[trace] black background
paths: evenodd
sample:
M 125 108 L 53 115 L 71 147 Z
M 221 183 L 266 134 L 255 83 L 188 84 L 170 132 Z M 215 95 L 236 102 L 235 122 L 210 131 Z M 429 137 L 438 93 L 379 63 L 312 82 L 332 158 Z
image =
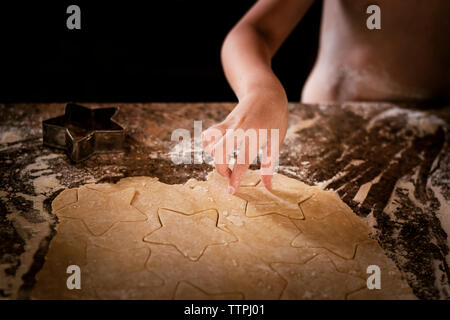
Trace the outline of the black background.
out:
M 147 1 L 60 1 L 51 2 L 39 1 L 20 1 L 0 4 L 0 102 L 89 101 L 236 101 L 235 97 L 224 77 L 220 62 L 220 50 L 223 39 L 231 28 L 255 1 L 245 0 L 183 0 Z M 273 60 L 273 67 L 286 89 L 290 101 L 299 101 L 302 86 L 313 65 L 317 51 L 321 6 L 321 1 L 317 1 L 284 44 Z M 81 9 L 81 30 L 68 30 L 66 26 L 67 6 L 77 4 Z
M 336 301 L 330 300 L 300 301 L 248 300 L 244 302 L 232 301 L 201 301 L 197 300 L 149 301 L 124 300 L 118 301 L 69 301 L 65 300 L 49 301 L 1 300 L 0 305 L 3 314 L 13 314 L 18 318 L 29 318 L 39 314 L 45 315 L 46 319 L 56 319 L 60 320 L 63 314 L 65 319 L 83 319 L 88 316 L 92 317 L 128 319 L 132 317 L 137 318 L 147 317 L 149 319 L 211 319 L 211 316 L 199 315 L 184 315 L 185 307 L 196 306 L 210 306 L 225 309 L 230 305 L 264 305 L 264 315 L 254 315 L 249 318 L 248 313 L 244 315 L 240 314 L 218 313 L 215 319 L 298 319 L 310 315 L 320 319 L 329 319 L 344 318 L 350 320 L 363 318 L 367 320 L 386 318 L 386 314 L 395 319 L 408 319 L 423 313 L 429 313 L 444 314 L 448 309 L 448 301 L 353 301 Z

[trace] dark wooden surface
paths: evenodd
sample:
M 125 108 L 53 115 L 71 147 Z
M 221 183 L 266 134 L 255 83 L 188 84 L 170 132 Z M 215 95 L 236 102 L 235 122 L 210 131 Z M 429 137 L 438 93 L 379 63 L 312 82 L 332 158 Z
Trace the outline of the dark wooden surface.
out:
M 313 185 L 336 190 L 342 199 L 373 228 L 375 237 L 401 270 L 418 297 L 424 299 L 450 298 L 449 241 L 447 236 L 450 231 L 450 163 L 449 140 L 450 107 L 422 110 L 409 106 L 386 104 L 353 103 L 342 105 L 290 105 L 290 125 L 280 161 L 279 172 Z M 119 105 L 121 109 L 114 118 L 126 128 L 127 133 L 125 153 L 96 155 L 83 163 L 71 164 L 64 152 L 43 147 L 41 121 L 62 114 L 64 110 L 64 104 L 0 104 L 0 298 L 27 298 L 34 283 L 34 277 L 41 267 L 57 222 L 50 209 L 51 202 L 62 189 L 94 182 L 113 182 L 128 176 L 156 176 L 164 183 L 182 183 L 191 178 L 204 179 L 212 167 L 206 164 L 174 165 L 168 155 L 175 143 L 171 141 L 171 132 L 179 127 L 193 131 L 193 120 L 203 120 L 203 129 L 224 118 L 233 107 L 234 103 L 168 103 L 134 104 L 91 104 L 99 106 Z

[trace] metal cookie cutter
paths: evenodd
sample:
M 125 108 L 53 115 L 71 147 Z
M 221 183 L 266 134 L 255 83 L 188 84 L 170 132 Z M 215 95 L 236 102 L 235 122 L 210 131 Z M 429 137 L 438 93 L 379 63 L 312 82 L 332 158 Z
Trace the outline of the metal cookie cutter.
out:
M 119 108 L 118 107 L 100 108 L 92 108 L 71 103 L 66 105 L 65 111 L 64 115 L 42 121 L 43 129 L 43 144 L 48 146 L 66 150 L 70 159 L 74 162 L 79 162 L 84 160 L 97 153 L 102 153 L 119 152 L 123 151 L 125 134 L 123 128 L 111 118 Z

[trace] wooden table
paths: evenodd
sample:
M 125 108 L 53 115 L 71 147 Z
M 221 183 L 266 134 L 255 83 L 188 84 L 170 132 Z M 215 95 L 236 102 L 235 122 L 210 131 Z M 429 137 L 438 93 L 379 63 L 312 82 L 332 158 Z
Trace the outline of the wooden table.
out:
M 450 292 L 449 244 L 450 220 L 450 135 L 449 131 L 450 107 L 422 110 L 410 106 L 387 104 L 352 103 L 340 105 L 290 105 L 290 127 L 281 154 L 279 172 L 313 185 L 336 190 L 342 199 L 363 219 L 373 227 L 374 234 L 385 251 L 403 272 L 416 295 L 423 299 L 449 298 Z M 212 167 L 206 164 L 174 165 L 168 153 L 176 143 L 171 141 L 171 132 L 179 127 L 193 131 L 193 120 L 203 120 L 203 129 L 223 119 L 233 107 L 234 103 L 205 103 L 87 104 L 102 106 L 119 105 L 121 109 L 114 118 L 127 129 L 125 153 L 96 155 L 86 161 L 75 165 L 70 162 L 64 152 L 43 147 L 41 121 L 62 114 L 65 104 L 0 104 L 0 297 L 13 298 L 28 298 L 36 274 L 42 266 L 57 221 L 50 208 L 51 201 L 65 188 L 96 182 L 113 182 L 128 176 L 156 176 L 164 183 L 182 183 L 191 178 L 204 179 Z

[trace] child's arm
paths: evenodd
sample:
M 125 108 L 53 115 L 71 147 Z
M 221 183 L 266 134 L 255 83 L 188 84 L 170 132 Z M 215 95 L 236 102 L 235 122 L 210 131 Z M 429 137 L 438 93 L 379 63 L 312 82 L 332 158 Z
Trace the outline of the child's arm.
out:
M 224 135 L 226 129 L 279 129 L 279 143 L 281 144 L 286 133 L 288 122 L 287 98 L 283 87 L 271 68 L 271 59 L 284 41 L 312 4 L 314 0 L 259 0 L 244 16 L 231 31 L 224 41 L 221 54 L 222 62 L 226 77 L 240 102 L 224 121 L 212 127 L 220 130 Z M 219 164 L 216 158 L 216 168 L 219 173 L 229 179 L 229 192 L 234 193 L 240 185 L 240 181 L 253 159 L 249 159 L 248 163 L 235 165 L 231 173 L 226 160 Z M 213 143 L 204 139 L 204 146 L 213 153 L 218 148 L 223 148 L 223 142 Z M 262 175 L 262 180 L 265 186 L 270 189 L 271 185 L 271 175 Z M 204 134 L 206 138 L 210 127 Z

